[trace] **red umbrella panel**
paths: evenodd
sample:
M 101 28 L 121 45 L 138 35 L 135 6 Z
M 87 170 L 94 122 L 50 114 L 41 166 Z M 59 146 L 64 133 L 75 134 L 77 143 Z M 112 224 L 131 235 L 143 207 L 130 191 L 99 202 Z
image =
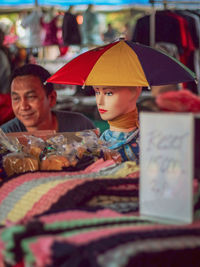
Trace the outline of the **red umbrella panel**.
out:
M 180 62 L 160 51 L 147 46 L 128 41 L 120 40 L 109 44 L 93 49 L 78 56 L 66 64 L 47 80 L 47 82 L 62 84 L 96 86 L 100 85 L 103 86 L 145 86 L 173 84 L 177 84 L 183 82 L 194 81 L 196 78 L 195 74 Z

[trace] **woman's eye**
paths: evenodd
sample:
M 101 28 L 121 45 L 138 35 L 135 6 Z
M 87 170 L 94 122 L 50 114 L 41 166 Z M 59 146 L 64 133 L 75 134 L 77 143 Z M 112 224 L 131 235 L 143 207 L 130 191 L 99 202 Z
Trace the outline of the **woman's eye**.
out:
M 100 95 L 100 92 L 96 91 L 95 92 L 96 95 Z
M 107 96 L 112 96 L 114 94 L 110 91 L 109 91 L 107 92 L 106 93 Z

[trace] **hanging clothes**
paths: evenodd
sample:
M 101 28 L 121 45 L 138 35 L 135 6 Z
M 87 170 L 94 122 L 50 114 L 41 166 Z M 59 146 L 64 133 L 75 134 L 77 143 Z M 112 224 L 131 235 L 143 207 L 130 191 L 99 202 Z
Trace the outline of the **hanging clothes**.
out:
M 65 45 L 80 45 L 81 43 L 81 36 L 78 23 L 77 24 L 76 16 L 68 11 L 67 11 L 64 16 L 63 20 L 62 29 L 62 36 L 64 44 Z
M 59 43 L 57 35 L 57 29 L 58 31 L 57 24 L 57 17 L 53 17 L 49 20 L 46 20 L 42 18 L 41 20 L 41 24 L 44 32 L 44 38 L 42 43 L 44 46 L 53 45 L 57 45 Z
M 171 16 L 167 16 L 167 11 L 157 11 L 155 15 L 155 42 L 165 42 L 172 43 L 176 45 L 179 51 L 179 55 L 183 53 L 183 46 L 181 40 L 181 35 L 179 23 L 176 19 Z M 136 23 L 133 34 L 132 41 L 134 42 L 138 42 L 146 45 L 150 45 L 150 15 L 146 15 L 146 16 L 139 18 Z
M 155 16 L 155 43 L 165 42 L 175 44 L 177 47 L 179 55 L 179 60 L 194 72 L 198 71 L 199 67 L 195 67 L 194 53 L 199 49 L 200 40 L 199 36 L 200 36 L 197 22 L 195 22 L 194 16 L 189 16 L 189 14 L 181 13 L 181 11 L 171 10 L 164 10 L 160 11 L 156 11 Z M 135 26 L 133 34 L 132 41 L 142 43 L 146 45 L 150 45 L 150 15 L 148 15 L 138 19 Z M 183 87 L 188 89 L 197 94 L 198 92 L 197 86 L 194 81 L 189 83 L 184 83 Z
M 96 45 L 102 45 L 103 43 L 102 39 L 101 38 L 100 27 L 100 23 L 98 13 L 94 12 L 93 8 L 94 6 L 95 5 L 89 4 L 87 8 L 83 14 L 82 34 L 83 38 L 83 44 L 91 46 Z
M 34 9 L 31 13 L 23 18 L 21 22 L 22 27 L 24 27 L 27 31 L 26 30 L 27 38 L 26 36 L 27 42 L 27 48 L 33 48 L 40 47 L 41 45 L 41 27 L 40 20 L 42 16 L 42 14 L 38 9 Z

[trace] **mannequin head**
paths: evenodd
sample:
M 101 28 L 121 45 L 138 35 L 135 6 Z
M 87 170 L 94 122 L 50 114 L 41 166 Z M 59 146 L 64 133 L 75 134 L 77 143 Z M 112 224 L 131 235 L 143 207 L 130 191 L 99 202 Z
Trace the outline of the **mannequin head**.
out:
M 142 89 L 142 87 L 129 87 L 123 86 L 125 87 L 111 86 L 94 86 L 94 91 L 95 89 L 97 107 L 99 111 L 100 115 L 102 119 L 108 121 L 112 121 L 121 116 L 136 110 L 136 103 Z

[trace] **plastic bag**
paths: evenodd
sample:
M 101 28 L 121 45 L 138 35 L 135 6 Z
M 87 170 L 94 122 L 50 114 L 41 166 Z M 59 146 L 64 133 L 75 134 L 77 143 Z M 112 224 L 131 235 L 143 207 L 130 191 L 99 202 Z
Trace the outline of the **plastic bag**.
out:
M 42 170 L 46 171 L 55 170 L 77 171 L 82 170 L 97 160 L 101 158 L 105 160 L 113 159 L 117 163 L 121 163 L 121 155 L 116 151 L 108 149 L 107 144 L 100 140 L 97 132 L 93 130 L 87 130 L 80 132 L 70 132 L 53 134 L 53 136 L 46 138 L 42 138 L 31 135 L 24 135 L 26 142 L 18 146 L 17 144 L 10 142 L 6 136 L 3 137 L 5 144 L 12 148 L 13 153 L 6 155 L 3 159 L 3 166 L 8 176 L 19 173 L 23 173 L 29 171 Z
M 22 152 L 15 152 L 7 154 L 3 158 L 3 167 L 7 175 L 8 176 L 12 176 L 12 175 L 26 172 L 31 171 L 35 171 L 39 170 L 39 163 L 37 159 L 34 156 L 26 154 Z
M 31 155 L 35 157 L 39 160 L 40 158 L 40 156 L 42 152 L 45 148 L 46 147 L 46 143 L 42 138 L 30 135 L 31 136 L 27 136 L 26 134 L 25 138 L 27 139 L 27 146 L 24 146 L 23 149 L 24 152 Z
M 21 151 L 23 146 L 20 144 L 19 140 L 15 137 L 8 137 L 0 128 L 0 176 L 1 178 L 5 178 L 7 176 L 4 169 L 3 164 L 3 160 L 5 156 L 13 152 L 17 152 Z
M 97 160 L 101 158 L 105 160 L 112 159 L 119 164 L 121 161 L 121 156 L 118 152 L 109 150 L 107 147 L 107 144 L 100 140 L 98 135 L 95 131 L 91 130 L 84 130 L 86 131 L 67 133 L 59 134 L 50 138 L 46 140 L 46 147 L 43 151 L 40 157 L 42 170 L 48 169 L 52 169 L 76 170 L 81 170 L 85 168 Z
M 14 152 L 21 151 L 23 146 L 22 146 L 17 138 L 13 137 L 9 137 L 3 132 L 1 128 L 0 129 L 0 144 L 5 147 L 8 151 Z

